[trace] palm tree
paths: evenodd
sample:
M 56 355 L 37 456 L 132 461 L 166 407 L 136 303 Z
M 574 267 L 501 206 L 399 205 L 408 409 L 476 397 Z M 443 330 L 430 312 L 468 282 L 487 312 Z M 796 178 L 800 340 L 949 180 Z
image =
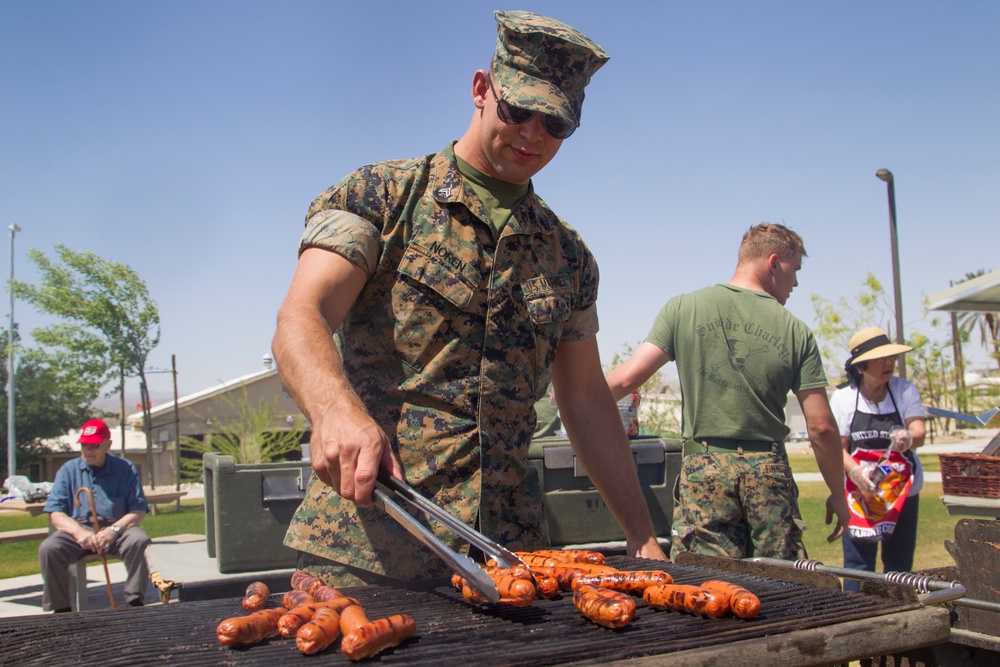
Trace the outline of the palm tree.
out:
M 959 315 L 959 329 L 963 332 L 969 334 L 978 329 L 979 334 L 983 347 L 988 349 L 992 347 L 992 355 L 996 360 L 1000 369 L 1000 313 L 990 312 L 966 312 Z M 970 280 L 986 274 L 986 270 L 981 269 L 975 272 L 967 272 L 964 280 Z

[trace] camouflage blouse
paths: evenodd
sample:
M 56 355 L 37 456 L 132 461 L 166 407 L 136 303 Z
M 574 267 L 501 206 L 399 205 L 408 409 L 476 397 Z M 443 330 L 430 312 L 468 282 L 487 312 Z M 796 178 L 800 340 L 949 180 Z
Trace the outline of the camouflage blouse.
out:
M 313 246 L 335 252 L 367 271 L 369 280 L 336 335 L 348 377 L 369 411 L 389 437 L 411 485 L 496 541 L 516 549 L 538 548 L 548 542 L 541 489 L 526 455 L 535 423 L 534 402 L 545 394 L 559 341 L 584 339 L 596 334 L 598 274 L 596 261 L 576 231 L 556 216 L 530 188 L 497 240 L 483 205 L 459 173 L 451 145 L 439 153 L 413 160 L 386 162 L 363 167 L 323 193 L 311 205 L 299 251 Z M 313 475 L 303 502 L 295 514 L 285 540 L 286 546 L 390 577 L 408 579 L 446 575 L 444 564 L 380 511 L 345 501 Z M 434 524 L 438 536 L 455 549 L 465 546 Z

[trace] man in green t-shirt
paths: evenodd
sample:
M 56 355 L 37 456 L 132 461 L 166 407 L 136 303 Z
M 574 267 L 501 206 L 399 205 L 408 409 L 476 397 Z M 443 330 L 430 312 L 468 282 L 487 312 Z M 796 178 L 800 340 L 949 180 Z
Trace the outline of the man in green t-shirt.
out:
M 759 556 L 792 559 L 806 557 L 801 538 L 803 524 L 797 503 L 798 494 L 782 443 L 789 430 L 783 419 L 788 391 L 794 392 L 801 405 L 819 468 L 831 492 L 830 504 L 839 521 L 829 541 L 839 538 L 850 521 L 843 489 L 844 455 L 826 392 L 827 382 L 817 345 L 809 328 L 783 307 L 797 282 L 796 275 L 806 254 L 801 236 L 781 225 L 764 223 L 753 227 L 743 236 L 734 277 L 729 281 L 671 299 L 661 310 L 646 340 L 627 361 L 607 375 L 608 383 L 616 400 L 637 389 L 666 362 L 676 361 L 682 393 L 682 435 L 685 441 L 683 463 L 673 517 L 673 555 L 685 551 L 735 558 Z

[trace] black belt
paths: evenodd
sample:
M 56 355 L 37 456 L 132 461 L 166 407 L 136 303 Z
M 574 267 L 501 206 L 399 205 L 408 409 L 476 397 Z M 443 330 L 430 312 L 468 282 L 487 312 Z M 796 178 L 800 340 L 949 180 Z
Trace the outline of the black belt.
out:
M 766 453 L 774 451 L 781 451 L 782 445 L 773 441 L 747 440 L 722 438 L 700 438 L 684 441 L 683 453 L 685 456 L 694 454 L 711 453 L 732 453 L 743 452 Z

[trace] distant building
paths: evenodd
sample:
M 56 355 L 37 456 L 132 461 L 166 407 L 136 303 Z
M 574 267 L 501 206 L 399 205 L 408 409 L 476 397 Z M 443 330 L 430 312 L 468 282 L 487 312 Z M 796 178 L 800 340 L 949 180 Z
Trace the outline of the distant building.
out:
M 237 408 L 243 401 L 256 408 L 263 401 L 276 407 L 272 431 L 290 431 L 297 420 L 304 420 L 302 413 L 282 387 L 278 373 L 267 354 L 264 369 L 216 385 L 178 399 L 176 409 L 173 401 L 152 407 L 150 431 L 154 454 L 170 453 L 160 463 L 159 455 L 154 461 L 157 484 L 170 484 L 177 478 L 175 451 L 178 435 L 202 439 L 210 438 L 212 434 L 224 430 L 224 425 L 237 417 Z M 142 411 L 127 415 L 127 424 L 141 433 L 143 421 Z
M 138 467 L 146 486 L 174 485 L 177 478 L 177 449 L 178 434 L 205 440 L 221 430 L 238 415 L 236 409 L 243 401 L 256 408 L 263 401 L 276 407 L 273 431 L 289 431 L 298 419 L 304 419 L 299 409 L 284 390 L 268 354 L 263 369 L 178 398 L 176 409 L 173 400 L 152 407 L 150 433 L 152 446 L 148 452 L 143 426 L 143 412 L 135 412 L 126 417 L 123 450 L 121 426 L 110 423 L 112 438 L 112 454 L 125 457 Z M 56 472 L 63 463 L 80 455 L 79 430 L 43 442 L 52 450 L 31 466 L 29 476 L 32 481 L 53 481 Z M 150 460 L 155 480 L 149 480 Z

